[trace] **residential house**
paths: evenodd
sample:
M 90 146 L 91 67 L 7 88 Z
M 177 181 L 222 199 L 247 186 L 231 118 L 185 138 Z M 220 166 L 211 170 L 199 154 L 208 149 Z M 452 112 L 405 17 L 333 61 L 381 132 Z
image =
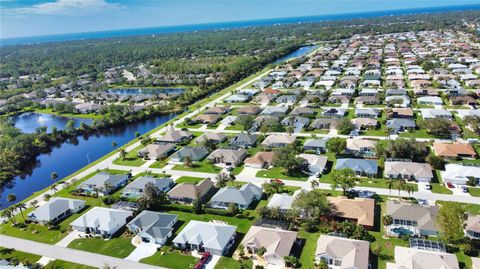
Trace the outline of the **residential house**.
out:
M 378 117 L 380 112 L 376 109 L 370 108 L 357 108 L 355 111 L 355 117 L 360 118 L 376 118 Z
M 351 119 L 351 122 L 357 129 L 362 130 L 360 129 L 376 128 L 378 125 L 378 120 L 371 118 L 354 118 L 356 119 Z
M 347 110 L 344 108 L 338 108 L 332 107 L 330 108 L 323 108 L 321 114 L 321 116 L 326 117 L 332 117 L 343 118 L 345 115 Z
M 445 171 L 441 171 L 441 176 L 444 183 L 452 183 L 452 184 L 465 186 L 470 179 L 474 179 L 478 182 L 480 179 L 480 167 L 472 165 L 452 163 L 448 163 L 450 164 L 445 164 Z
M 221 223 L 213 222 L 206 222 L 191 220 L 180 232 L 173 240 L 173 244 L 178 248 L 183 249 L 209 252 L 213 255 L 223 255 L 227 253 L 232 246 L 233 246 L 236 234 L 236 228 L 237 227 Z
M 254 156 L 246 158 L 244 162 L 245 166 L 260 169 L 265 168 L 269 168 L 272 164 L 275 156 L 274 152 L 267 152 L 263 151 L 265 152 L 257 152 Z
M 232 186 L 227 186 L 222 188 L 210 199 L 209 206 L 215 208 L 223 209 L 227 209 L 230 204 L 236 205 L 240 210 L 244 210 L 248 209 L 253 202 L 260 200 L 263 194 L 263 190 L 262 188 L 250 183 L 248 183 L 243 185 L 239 188 Z
M 338 123 L 339 123 L 339 119 L 333 118 L 318 118 L 314 120 L 310 126 L 311 128 L 318 129 L 335 129 Z
M 221 120 L 222 118 L 220 115 L 216 114 L 203 114 L 196 116 L 194 119 L 195 122 L 199 122 L 205 124 L 214 124 Z
M 295 142 L 295 136 L 288 135 L 284 134 L 271 134 L 260 144 L 262 145 L 269 148 L 273 148 L 284 147 L 291 144 Z
M 224 102 L 229 103 L 243 103 L 248 102 L 251 98 L 251 96 L 240 94 L 234 94 L 224 99 Z
M 276 193 L 272 195 L 272 196 L 269 200 L 267 206 L 269 208 L 277 208 L 284 212 L 289 211 L 292 207 L 293 202 L 295 199 L 295 195 L 290 195 L 287 193 Z
M 156 140 L 157 142 L 170 143 L 181 143 L 190 140 L 193 136 L 190 132 L 186 131 L 178 130 L 174 130 L 172 131 L 168 131 L 162 136 L 157 138 Z
M 82 210 L 85 206 L 85 202 L 84 200 L 64 198 L 58 197 L 53 197 L 44 204 L 35 209 L 30 213 L 28 214 L 28 218 L 30 221 L 42 223 L 43 224 L 50 223 L 54 224 L 67 217 Z
M 219 164 L 219 163 L 223 164 L 227 166 L 236 166 L 243 162 L 243 161 L 247 156 L 246 150 L 244 149 L 240 149 L 236 150 L 232 149 L 217 149 L 211 153 L 207 158 L 209 161 L 215 164 Z
M 305 107 L 296 107 L 290 114 L 290 116 L 311 116 L 315 115 L 316 112 L 313 109 Z
M 292 105 L 296 103 L 298 98 L 298 96 L 296 95 L 280 95 L 275 101 L 275 102 L 283 104 Z
M 452 269 L 460 269 L 459 264 L 457 258 L 455 254 L 446 253 L 442 252 L 412 248 L 397 246 L 395 246 L 395 263 L 387 262 L 386 269 L 431 269 L 435 268 Z
M 247 253 L 256 253 L 256 250 L 263 248 L 266 250 L 262 257 L 264 259 L 267 266 L 281 266 L 282 268 L 285 266 L 284 257 L 289 256 L 293 247 L 297 241 L 297 232 L 274 228 L 270 228 L 258 226 L 251 226 L 251 227 L 243 239 L 241 244 L 243 245 Z
M 452 119 L 452 115 L 451 112 L 444 109 L 420 109 L 422 116 L 425 119 L 433 119 L 437 118 Z
M 146 210 L 144 210 L 139 214 L 131 221 L 127 225 L 128 229 L 133 233 L 140 237 L 143 242 L 150 243 L 154 243 L 160 245 L 164 245 L 167 241 L 173 234 L 173 227 L 177 221 L 177 215 L 173 214 L 155 212 Z
M 385 172 L 385 177 L 392 179 L 399 179 L 414 180 L 418 182 L 430 182 L 433 177 L 432 169 L 428 163 L 421 163 L 409 161 L 389 161 L 387 160 L 384 165 L 385 165 L 384 174 Z
M 261 110 L 262 109 L 256 106 L 245 106 L 238 108 L 237 113 L 237 114 L 242 115 L 255 115 L 259 113 L 260 113 Z
M 433 145 L 433 149 L 436 155 L 444 158 L 451 159 L 468 158 L 472 159 L 476 158 L 477 154 L 476 152 L 470 144 L 462 143 L 456 142 L 458 143 L 450 143 L 434 142 Z
M 480 215 L 468 215 L 467 219 L 465 223 L 465 227 L 464 229 L 466 237 L 476 240 L 480 240 Z
M 306 151 L 314 151 L 320 153 L 325 153 L 326 151 L 326 149 L 327 139 L 319 139 L 309 138 L 304 142 L 303 149 Z
M 420 104 L 429 105 L 441 105 L 443 104 L 443 100 L 440 97 L 436 96 L 425 96 L 417 98 L 417 102 Z
M 142 158 L 152 160 L 158 160 L 169 155 L 170 154 L 175 151 L 176 147 L 176 145 L 172 143 L 168 143 L 162 144 L 153 143 L 146 146 L 142 149 L 138 151 L 137 155 Z
M 393 109 L 389 110 L 388 115 L 389 118 L 397 118 L 408 119 L 412 119 L 414 118 L 414 114 L 412 109 L 410 108 L 391 108 Z
M 118 174 L 114 175 L 107 172 L 99 172 L 85 181 L 79 184 L 76 188 L 76 190 L 87 195 L 91 195 L 96 194 L 102 196 L 107 195 L 117 189 L 126 184 L 130 176 L 126 174 Z
M 144 195 L 145 186 L 150 183 L 154 185 L 159 191 L 164 192 L 168 192 L 174 184 L 173 180 L 170 178 L 157 178 L 149 176 L 144 176 L 135 180 L 126 186 L 122 191 L 121 197 L 132 198 L 138 198 Z
M 168 198 L 172 201 L 181 203 L 190 204 L 196 199 L 204 200 L 213 192 L 214 188 L 214 183 L 208 178 L 201 181 L 196 184 L 186 182 L 178 184 L 170 190 L 167 194 Z
M 131 211 L 112 209 L 113 208 L 95 207 L 73 221 L 70 225 L 75 230 L 83 233 L 105 237 L 111 237 L 128 222 L 126 221 L 131 217 L 133 213 Z
M 416 128 L 416 124 L 414 120 L 410 119 L 400 118 L 396 118 L 388 120 L 387 120 L 386 124 L 387 128 L 391 130 L 395 133 L 401 132 L 409 130 L 413 130 Z
M 197 138 L 195 140 L 196 143 L 201 144 L 205 143 L 207 140 L 215 144 L 218 144 L 224 142 L 227 138 L 227 136 L 221 133 L 216 133 L 208 132 L 203 134 Z
M 261 113 L 262 115 L 279 116 L 281 116 L 286 115 L 289 109 L 287 106 L 267 106 Z
M 308 118 L 299 116 L 290 116 L 285 118 L 281 121 L 281 123 L 282 125 L 287 126 L 292 126 L 295 128 L 302 128 L 306 126 L 307 126 L 310 121 Z
M 199 147 L 185 146 L 178 151 L 171 155 L 170 160 L 171 162 L 176 163 L 184 163 L 185 157 L 189 156 L 190 160 L 196 162 L 202 160 L 208 154 L 208 150 L 207 149 L 203 147 Z
M 229 141 L 229 145 L 234 147 L 237 148 L 249 148 L 255 146 L 257 142 L 258 136 L 253 134 L 241 133 L 239 133 Z
M 297 156 L 305 160 L 308 166 L 309 173 L 313 175 L 318 175 L 324 172 L 327 164 L 328 158 L 327 156 L 322 156 L 314 154 L 300 154 Z
M 324 260 L 327 264 L 329 269 L 345 268 L 346 269 L 366 269 L 370 268 L 369 263 L 369 242 L 367 241 L 350 239 L 346 238 L 327 235 L 321 235 L 317 241 L 317 245 L 315 253 L 315 260 L 317 264 Z
M 387 201 L 386 208 L 386 214 L 392 217 L 392 224 L 387 227 L 387 234 L 397 236 L 405 234 L 421 236 L 436 236 L 438 233 L 438 229 L 436 223 L 436 219 L 439 209 L 437 206 L 432 206 L 406 203 L 395 201 Z
M 375 210 L 375 200 L 368 198 L 359 198 L 351 199 L 344 197 L 339 196 L 335 197 L 332 196 L 327 198 L 331 206 L 333 217 L 340 220 L 345 220 L 352 221 L 358 224 L 364 226 L 368 230 L 372 230 L 374 226 Z
M 378 173 L 378 168 L 377 161 L 375 160 L 356 159 L 350 158 L 338 158 L 335 165 L 335 170 L 345 169 L 349 169 L 353 170 L 356 175 L 359 176 L 376 177 Z
M 360 96 L 355 99 L 356 104 L 370 105 L 374 105 L 379 104 L 381 100 L 380 100 L 379 96 Z
M 358 156 L 372 157 L 376 155 L 375 151 L 376 151 L 377 142 L 372 140 L 362 139 L 348 139 L 346 140 L 347 144 L 345 150 L 346 153 L 351 154 Z
M 209 108 L 203 113 L 205 114 L 209 114 L 218 115 L 225 114 L 230 111 L 230 108 L 226 106 L 214 106 Z

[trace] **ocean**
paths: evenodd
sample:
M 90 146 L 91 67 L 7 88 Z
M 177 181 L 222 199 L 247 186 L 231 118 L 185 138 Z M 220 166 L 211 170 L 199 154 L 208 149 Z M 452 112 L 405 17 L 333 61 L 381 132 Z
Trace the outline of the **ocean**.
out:
M 15 45 L 22 45 L 51 42 L 79 40 L 117 37 L 134 36 L 162 34 L 181 32 L 190 32 L 204 30 L 215 30 L 237 28 L 253 26 L 265 26 L 281 24 L 318 22 L 323 21 L 378 17 L 385 16 L 411 14 L 434 13 L 451 11 L 474 10 L 480 10 L 480 5 L 475 5 L 453 6 L 416 9 L 408 9 L 370 12 L 326 15 L 302 17 L 281 18 L 245 21 L 227 22 L 189 25 L 167 26 L 160 27 L 146 28 L 129 29 L 94 32 L 77 33 L 53 35 L 37 36 L 24 37 L 0 39 L 0 46 Z

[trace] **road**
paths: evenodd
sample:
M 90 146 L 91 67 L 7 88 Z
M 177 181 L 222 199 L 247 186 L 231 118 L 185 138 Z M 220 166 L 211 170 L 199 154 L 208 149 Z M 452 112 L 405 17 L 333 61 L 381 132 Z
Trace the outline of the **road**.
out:
M 0 246 L 8 248 L 13 248 L 17 250 L 42 256 L 74 263 L 86 265 L 97 268 L 101 268 L 108 264 L 111 268 L 124 269 L 140 268 L 151 269 L 165 269 L 167 268 L 154 266 L 146 264 L 141 264 L 141 266 L 136 262 L 113 257 L 68 248 L 64 247 L 37 242 L 4 235 L 0 235 Z

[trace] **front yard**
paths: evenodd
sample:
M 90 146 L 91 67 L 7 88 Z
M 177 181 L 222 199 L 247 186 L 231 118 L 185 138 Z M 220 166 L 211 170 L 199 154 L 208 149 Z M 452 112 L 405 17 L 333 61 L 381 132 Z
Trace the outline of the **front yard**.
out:
M 161 251 L 157 251 L 154 255 L 140 260 L 140 262 L 153 265 L 158 266 L 169 268 L 193 268 L 193 267 L 197 261 L 197 259 L 189 254 L 190 253 L 182 254 L 179 250 L 174 250 L 170 251 L 168 246 L 161 247 Z
M 70 248 L 86 251 L 100 254 L 120 258 L 124 258 L 128 256 L 135 248 L 131 243 L 131 238 L 120 236 L 121 237 L 110 239 L 96 238 L 86 238 L 76 239 L 67 246 Z
M 219 173 L 222 169 L 219 167 L 212 164 L 208 163 L 208 161 L 203 161 L 201 162 L 197 162 L 191 165 L 191 167 L 187 167 L 186 168 L 184 164 L 178 164 L 174 165 L 173 170 L 191 171 L 194 172 L 214 173 Z
M 274 167 L 267 170 L 261 170 L 256 173 L 256 176 L 259 177 L 275 179 L 293 180 L 302 181 L 307 181 L 309 176 L 306 174 L 302 172 L 297 172 L 296 174 L 292 175 L 285 175 L 283 172 L 283 168 L 278 167 Z
M 122 156 L 120 156 L 112 162 L 117 165 L 134 166 L 138 167 L 139 166 L 143 165 L 146 161 L 142 158 L 138 157 L 138 151 L 144 148 L 144 146 L 142 145 L 130 151 L 126 154 L 125 158 L 122 158 Z

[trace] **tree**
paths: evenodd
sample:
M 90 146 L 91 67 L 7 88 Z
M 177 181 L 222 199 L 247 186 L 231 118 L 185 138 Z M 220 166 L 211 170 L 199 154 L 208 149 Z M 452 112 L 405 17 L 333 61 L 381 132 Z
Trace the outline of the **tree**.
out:
M 66 123 L 65 130 L 68 133 L 74 133 L 75 131 L 75 122 L 72 120 L 70 120 Z
M 8 193 L 7 200 L 9 202 L 13 202 L 17 199 L 15 194 L 11 193 L 9 195 Z
M 123 160 L 127 159 L 126 158 L 127 153 L 125 149 L 123 148 L 121 149 L 120 149 L 119 153 L 122 159 Z
M 311 180 L 311 188 L 314 189 L 318 188 L 320 185 L 320 184 L 319 180 Z
M 395 181 L 389 178 L 387 180 L 387 186 L 389 190 L 390 195 L 391 197 L 391 191 L 395 184 Z
M 356 181 L 354 172 L 350 169 L 341 169 L 339 170 L 334 170 L 331 174 L 331 178 L 332 182 L 331 186 L 332 190 L 334 190 L 339 187 L 343 190 L 343 194 L 345 197 L 347 189 L 350 189 L 355 187 L 356 185 Z
M 242 126 L 245 131 L 249 130 L 253 125 L 254 124 L 254 120 L 253 116 L 249 115 L 239 115 L 236 121 L 237 124 Z
M 266 252 L 267 251 L 265 247 L 259 247 L 261 248 L 256 248 L 255 250 L 255 254 L 257 254 L 259 256 L 263 256 Z
M 229 203 L 227 208 L 227 212 L 228 212 L 233 216 L 237 215 L 239 212 L 238 206 L 237 205 L 233 203 Z
M 456 242 L 464 238 L 464 232 L 463 232 L 465 217 L 465 210 L 461 204 L 453 202 L 446 202 L 441 205 L 438 215 L 436 219 L 436 222 L 440 229 L 445 240 L 450 243 Z
M 112 141 L 112 143 L 111 144 L 113 148 L 117 147 L 117 145 L 116 141 Z
M 184 158 L 183 162 L 185 167 L 188 168 L 190 168 L 192 165 L 192 160 L 190 156 L 188 155 L 187 154 Z
M 54 191 L 55 195 L 57 193 L 58 189 L 58 185 L 56 184 L 52 184 L 50 188 L 50 190 Z
M 466 184 L 469 186 L 477 186 L 479 182 L 479 180 L 478 179 L 473 177 L 469 177 Z
M 278 148 L 274 151 L 275 153 L 273 161 L 274 166 L 283 168 L 284 174 L 288 175 L 292 175 L 296 171 L 300 170 L 304 164 L 305 160 L 297 156 L 297 150 L 295 145 L 291 144 L 284 147 Z
M 323 259 L 322 258 L 316 267 L 316 269 L 329 269 L 327 261 Z
M 33 200 L 30 202 L 30 206 L 34 208 L 34 209 L 38 208 L 38 200 Z
M 326 144 L 328 152 L 334 152 L 336 156 L 337 155 L 341 154 L 345 149 L 346 147 L 346 139 L 336 137 L 329 139 Z
M 426 121 L 423 122 L 424 125 L 428 132 L 433 135 L 437 137 L 443 138 L 447 138 L 451 137 L 451 133 L 452 121 L 451 121 L 447 119 L 440 118 L 436 118 L 434 119 L 430 119 Z
M 150 182 L 146 184 L 145 185 L 142 196 L 139 200 L 139 204 L 141 205 L 141 208 L 157 210 L 162 208 L 164 205 L 169 203 L 166 194 L 163 192 L 156 186 L 152 183 Z
M 198 197 L 197 197 L 193 200 L 192 205 L 192 210 L 194 214 L 201 214 L 203 211 L 203 204 L 200 198 Z
M 382 218 L 382 222 L 385 227 L 391 225 L 393 223 L 393 219 L 391 215 L 384 215 Z
M 266 182 L 262 184 L 262 187 L 265 193 L 269 196 L 276 193 L 280 193 L 283 192 L 284 188 L 283 185 L 278 182 L 273 181 L 271 182 Z
M 398 191 L 398 197 L 400 200 L 401 190 L 405 190 L 407 184 L 405 180 L 403 179 L 400 179 L 396 180 L 395 184 Z
M 300 262 L 298 258 L 294 256 L 284 256 L 285 266 L 293 268 L 297 268 L 300 267 Z
M 337 126 L 337 129 L 340 134 L 348 135 L 351 132 L 356 129 L 355 125 L 347 118 L 343 118 L 339 123 Z
M 15 209 L 18 209 L 20 211 L 23 221 L 26 222 L 26 221 L 23 210 L 26 210 L 27 208 L 25 203 L 21 203 L 21 202 L 15 205 Z
M 7 207 L 1 212 L 1 216 L 4 218 L 8 218 L 11 222 L 14 225 L 18 224 L 17 223 L 14 212 L 14 209 L 11 207 Z
M 215 187 L 217 188 L 221 188 L 227 186 L 227 184 L 230 180 L 231 182 L 231 177 L 227 174 L 222 172 L 222 173 L 217 174 L 216 178 Z
M 214 151 L 217 147 L 216 143 L 213 140 L 205 138 L 202 142 L 202 146 L 206 148 L 210 151 Z
M 292 204 L 292 208 L 299 216 L 301 212 L 301 214 L 304 219 L 308 221 L 317 222 L 323 214 L 324 215 L 330 213 L 330 205 L 324 193 L 317 189 L 309 192 L 301 192 L 297 195 Z
M 382 142 L 377 143 L 377 153 L 385 158 L 408 159 L 417 162 L 423 162 L 428 154 L 428 151 L 424 143 L 418 142 L 413 138 L 411 139 L 401 139 L 389 140 L 385 142 L 386 144 Z
M 445 160 L 441 157 L 431 154 L 427 156 L 426 160 L 434 169 L 439 170 L 443 170 L 444 168 Z
M 135 132 L 135 137 L 138 138 L 142 137 L 141 136 L 141 133 L 138 131 Z

